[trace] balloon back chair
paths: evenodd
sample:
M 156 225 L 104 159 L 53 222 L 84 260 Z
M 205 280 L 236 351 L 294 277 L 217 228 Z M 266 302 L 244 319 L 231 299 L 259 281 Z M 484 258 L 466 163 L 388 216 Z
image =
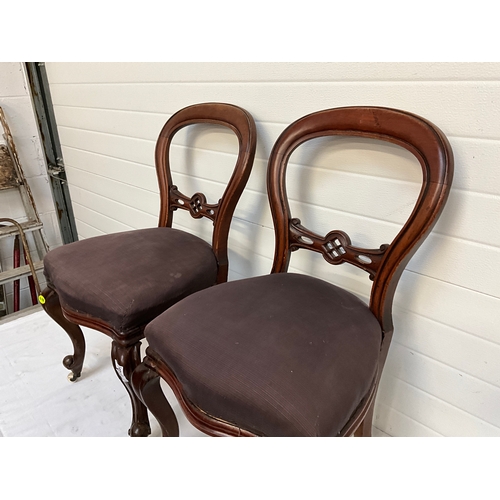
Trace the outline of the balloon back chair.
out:
M 79 325 L 96 329 L 112 338 L 111 356 L 114 370 L 128 392 L 132 403 L 132 424 L 128 432 L 132 436 L 147 436 L 151 432 L 146 408 L 137 398 L 130 386 L 130 375 L 141 359 L 140 348 L 145 325 L 158 315 L 189 294 L 226 281 L 228 272 L 227 240 L 232 216 L 251 171 L 256 147 L 256 130 L 254 121 L 250 114 L 237 106 L 221 103 L 204 103 L 187 107 L 174 114 L 164 125 L 156 144 L 155 159 L 161 201 L 158 227 L 99 236 L 62 246 L 48 253 L 44 260 L 44 270 L 48 285 L 40 299 L 46 312 L 67 332 L 73 344 L 74 354 L 65 357 L 62 364 L 71 371 L 68 377 L 73 382 L 80 376 L 84 360 L 85 340 Z M 173 136 L 181 129 L 192 124 L 212 124 L 227 127 L 236 135 L 239 143 L 238 157 L 231 177 L 220 200 L 214 204 L 208 204 L 203 193 L 196 193 L 190 198 L 181 193 L 172 182 L 169 154 Z M 212 245 L 198 237 L 172 227 L 173 212 L 178 209 L 188 210 L 192 217 L 198 219 L 204 217 L 213 221 Z
M 397 282 L 411 257 L 430 231 L 441 212 L 449 192 L 453 169 L 452 149 L 443 133 L 426 120 L 407 112 L 379 107 L 348 107 L 320 111 L 297 120 L 282 133 L 271 152 L 268 168 L 268 192 L 275 228 L 275 253 L 271 274 L 227 283 L 192 295 L 159 316 L 146 327 L 145 334 L 149 345 L 145 358 L 132 375 L 133 388 L 159 421 L 164 436 L 178 436 L 178 425 L 173 411 L 162 394 L 159 376 L 169 384 L 188 419 L 195 427 L 211 436 L 369 436 L 371 432 L 375 396 L 393 332 L 391 309 Z M 395 143 L 414 154 L 422 167 L 423 182 L 417 202 L 409 218 L 392 242 L 373 249 L 354 247 L 347 233 L 336 230 L 322 236 L 310 231 L 291 215 L 286 189 L 285 176 L 290 155 L 302 143 L 322 136 L 360 136 Z M 287 272 L 291 251 L 305 249 L 320 253 L 329 264 L 349 263 L 367 272 L 373 282 L 369 305 L 337 286 L 311 276 Z

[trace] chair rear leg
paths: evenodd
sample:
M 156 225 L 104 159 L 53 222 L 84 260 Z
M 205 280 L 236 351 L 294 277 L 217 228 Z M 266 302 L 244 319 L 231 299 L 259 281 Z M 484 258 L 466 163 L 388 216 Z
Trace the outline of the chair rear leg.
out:
M 147 408 L 137 396 L 132 388 L 130 381 L 133 371 L 141 363 L 140 354 L 141 343 L 137 342 L 129 346 L 124 346 L 113 340 L 112 345 L 111 355 L 113 367 L 117 375 L 129 394 L 132 406 L 132 424 L 128 432 L 131 437 L 147 437 L 151 432 L 148 416 Z
M 145 403 L 160 425 L 163 437 L 179 437 L 179 428 L 177 419 L 160 386 L 160 378 L 156 371 L 147 365 L 147 356 L 145 362 L 141 363 L 133 372 L 131 381 L 133 389 L 141 400 Z
M 57 292 L 50 288 L 46 288 L 42 293 L 44 301 L 42 306 L 47 314 L 66 331 L 73 345 L 74 350 L 74 354 L 66 356 L 63 360 L 63 365 L 72 372 L 67 377 L 72 382 L 77 380 L 81 375 L 85 354 L 85 340 L 82 331 L 78 325 L 69 321 L 63 314 Z

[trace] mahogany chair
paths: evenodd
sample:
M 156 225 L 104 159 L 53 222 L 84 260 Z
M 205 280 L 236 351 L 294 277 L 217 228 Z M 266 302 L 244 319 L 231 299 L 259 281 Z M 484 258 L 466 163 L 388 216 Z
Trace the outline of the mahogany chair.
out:
M 65 245 L 48 253 L 44 260 L 44 270 L 48 286 L 42 293 L 41 302 L 46 312 L 67 332 L 74 346 L 74 354 L 65 357 L 62 364 L 71 371 L 68 378 L 73 381 L 80 377 L 84 359 L 85 341 L 79 325 L 96 329 L 112 338 L 111 356 L 114 369 L 130 396 L 133 414 L 129 436 L 146 436 L 151 434 L 147 410 L 130 387 L 130 377 L 133 370 L 141 361 L 140 348 L 145 325 L 158 315 L 189 294 L 226 281 L 228 272 L 227 240 L 232 216 L 251 171 L 256 147 L 256 130 L 254 121 L 250 114 L 237 106 L 221 103 L 204 103 L 187 107 L 179 111 L 168 120 L 161 131 L 156 145 L 155 156 L 161 203 L 158 227 L 100 236 Z M 172 182 L 169 154 L 173 137 L 180 129 L 193 124 L 213 124 L 227 127 L 238 137 L 239 151 L 234 170 L 221 199 L 216 204 L 208 204 L 203 193 L 196 193 L 190 198 L 181 193 Z M 173 212 L 178 209 L 188 210 L 192 217 L 198 219 L 204 217 L 213 221 L 212 245 L 197 236 L 172 228 Z
M 442 210 L 449 193 L 453 170 L 452 150 L 444 134 L 427 120 L 403 111 L 377 107 L 347 107 L 316 112 L 294 122 L 279 137 L 271 153 L 268 168 L 268 192 L 275 228 L 275 254 L 271 274 L 227 283 L 192 295 L 159 316 L 146 327 L 145 334 L 149 345 L 145 358 L 132 375 L 133 388 L 159 421 L 164 436 L 178 436 L 178 426 L 175 416 L 161 390 L 159 376 L 170 385 L 189 421 L 198 429 L 212 436 L 370 436 L 375 396 L 393 332 L 392 303 L 397 283 L 407 263 L 432 228 Z M 323 136 L 361 136 L 397 144 L 414 154 L 422 167 L 423 182 L 417 202 L 408 220 L 392 242 L 373 249 L 354 247 L 347 233 L 335 230 L 322 237 L 302 226 L 300 220 L 292 217 L 287 198 L 285 175 L 291 153 L 302 143 Z M 320 253 L 329 264 L 349 263 L 367 272 L 373 282 L 369 306 L 349 292 L 320 279 L 287 271 L 292 250 L 305 249 Z

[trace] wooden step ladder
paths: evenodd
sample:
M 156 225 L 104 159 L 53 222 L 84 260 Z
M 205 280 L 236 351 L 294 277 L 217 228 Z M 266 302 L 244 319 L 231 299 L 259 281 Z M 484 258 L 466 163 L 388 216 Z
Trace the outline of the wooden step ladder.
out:
M 26 265 L 20 265 L 7 270 L 3 270 L 0 263 L 0 320 L 2 315 L 2 296 L 6 313 L 13 312 L 7 310 L 4 284 L 17 281 L 22 277 L 30 275 L 36 290 L 36 298 L 41 294 L 36 272 L 43 269 L 43 258 L 49 249 L 43 233 L 43 224 L 40 219 L 31 191 L 23 172 L 13 138 L 2 108 L 0 106 L 0 122 L 2 126 L 5 144 L 0 144 L 0 239 L 11 238 L 16 243 L 15 239 L 20 239 L 24 250 Z M 3 192 L 10 190 L 18 190 L 25 214 L 17 220 L 7 217 L 3 217 L 1 197 Z M 33 261 L 26 235 L 31 232 L 34 245 L 33 251 L 38 255 Z

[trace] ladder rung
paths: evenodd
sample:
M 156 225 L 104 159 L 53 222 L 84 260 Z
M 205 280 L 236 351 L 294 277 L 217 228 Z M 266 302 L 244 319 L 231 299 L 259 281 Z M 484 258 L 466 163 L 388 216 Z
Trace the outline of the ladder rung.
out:
M 20 223 L 21 227 L 23 228 L 24 232 L 29 232 L 41 229 L 43 227 L 43 223 L 35 221 L 29 221 Z M 0 238 L 13 235 L 19 232 L 16 226 L 8 224 L 10 225 L 0 225 Z
M 8 283 L 20 278 L 21 277 L 30 275 L 31 271 L 29 265 L 25 265 L 17 268 L 11 269 L 6 271 L 0 272 L 0 285 Z M 43 269 L 43 261 L 37 261 L 33 263 L 33 264 L 36 271 Z

